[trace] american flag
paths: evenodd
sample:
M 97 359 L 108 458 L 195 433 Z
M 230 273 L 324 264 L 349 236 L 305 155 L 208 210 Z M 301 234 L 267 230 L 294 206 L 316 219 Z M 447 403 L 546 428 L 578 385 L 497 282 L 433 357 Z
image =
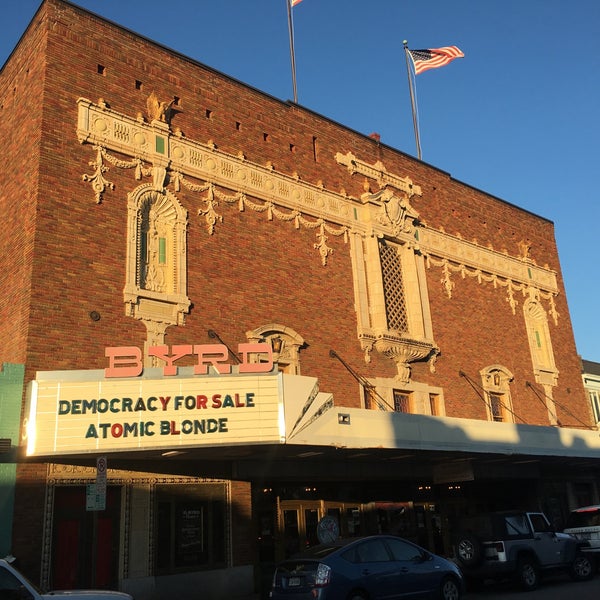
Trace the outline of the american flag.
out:
M 296 5 L 297 4 L 298 4 L 303 0 L 291 0 L 291 5 L 292 7 Z
M 414 65 L 416 75 L 433 68 L 438 68 L 446 65 L 456 58 L 464 57 L 464 53 L 456 46 L 442 47 L 443 48 L 430 49 L 408 50 Z

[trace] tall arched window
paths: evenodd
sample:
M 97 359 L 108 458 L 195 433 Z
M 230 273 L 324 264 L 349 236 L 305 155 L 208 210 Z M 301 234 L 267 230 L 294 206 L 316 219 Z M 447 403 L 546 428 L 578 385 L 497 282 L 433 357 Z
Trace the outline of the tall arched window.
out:
M 558 371 L 555 365 L 554 357 L 546 311 L 544 309 L 539 300 L 539 292 L 534 288 L 529 288 L 529 297 L 524 303 L 523 309 L 535 378 L 538 383 L 549 386 L 555 386 L 558 375 Z

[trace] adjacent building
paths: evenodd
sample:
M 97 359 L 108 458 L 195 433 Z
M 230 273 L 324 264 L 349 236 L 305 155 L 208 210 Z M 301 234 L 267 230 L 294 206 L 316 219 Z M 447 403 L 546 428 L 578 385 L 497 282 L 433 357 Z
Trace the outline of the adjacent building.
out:
M 582 360 L 582 377 L 585 390 L 588 397 L 594 421 L 597 425 L 600 421 L 600 363 L 588 360 Z
M 190 598 L 200 586 L 208 597 L 223 598 L 265 588 L 274 562 L 320 540 L 322 523 L 333 523 L 336 536 L 393 531 L 449 556 L 456 516 L 485 509 L 521 506 L 545 509 L 558 528 L 575 499 L 596 501 L 600 442 L 581 377 L 552 222 L 459 181 L 446 172 L 296 104 L 277 99 L 63 0 L 44 0 L 0 73 L 0 104 L 5 163 L 0 175 L 0 264 L 4 278 L 0 294 L 0 460 L 0 550 L 14 554 L 30 577 L 52 587 L 120 587 L 141 600 L 164 596 Z

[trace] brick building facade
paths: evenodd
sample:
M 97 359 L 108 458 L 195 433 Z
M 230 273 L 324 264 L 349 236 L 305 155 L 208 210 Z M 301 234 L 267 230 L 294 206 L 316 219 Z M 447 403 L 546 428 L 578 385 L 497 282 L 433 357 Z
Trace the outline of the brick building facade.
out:
M 5 281 L 0 291 L 0 362 L 24 367 L 21 398 L 3 395 L 0 414 L 23 401 L 21 439 L 13 439 L 8 482 L 12 528 L 1 541 L 33 577 L 54 587 L 119 586 L 142 598 L 158 598 L 162 590 L 203 586 L 218 598 L 261 585 L 271 563 L 315 538 L 316 524 L 325 513 L 336 516 L 345 535 L 394 529 L 440 552 L 451 553 L 452 519 L 462 511 L 537 503 L 559 524 L 574 496 L 596 500 L 598 445 L 581 375 L 551 221 L 457 181 L 445 172 L 292 103 L 280 101 L 64 1 L 45 0 L 0 73 L 1 128 L 6 152 L 0 190 L 0 262 Z M 105 386 L 111 348 L 141 352 L 145 378 L 157 382 L 190 374 L 212 390 L 220 370 L 200 372 L 202 346 L 218 365 L 232 364 L 230 381 L 241 375 L 245 359 L 256 367 L 254 385 L 274 385 L 281 415 L 259 417 L 280 428 L 276 442 L 259 427 L 234 439 L 173 435 L 159 443 L 158 422 L 145 429 L 128 423 L 138 446 L 119 449 L 123 424 L 87 429 L 80 448 L 66 445 L 58 426 L 48 434 L 39 388 L 84 380 Z M 96 458 L 109 456 L 105 510 L 86 510 L 86 494 L 96 479 Z M 165 372 L 160 347 L 181 355 L 175 374 Z M 253 345 L 240 361 L 239 344 Z M 80 411 L 71 403 L 65 422 Z M 52 450 L 43 445 L 53 435 Z

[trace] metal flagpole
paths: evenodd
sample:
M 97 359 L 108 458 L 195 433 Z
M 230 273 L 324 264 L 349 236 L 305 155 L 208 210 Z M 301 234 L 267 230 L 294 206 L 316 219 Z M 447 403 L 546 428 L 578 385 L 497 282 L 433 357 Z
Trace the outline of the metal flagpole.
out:
M 291 65 L 292 74 L 293 92 L 293 97 L 294 103 L 297 103 L 297 96 L 296 73 L 295 59 L 294 44 L 294 36 L 292 16 L 292 0 L 286 0 L 288 16 L 289 41 L 290 45 Z
M 403 40 L 407 69 L 407 73 L 409 85 L 412 113 L 413 125 L 414 129 L 417 152 L 418 159 L 421 160 L 421 150 L 420 139 L 417 115 L 416 106 L 415 94 L 414 92 L 410 69 L 408 52 L 407 40 Z

